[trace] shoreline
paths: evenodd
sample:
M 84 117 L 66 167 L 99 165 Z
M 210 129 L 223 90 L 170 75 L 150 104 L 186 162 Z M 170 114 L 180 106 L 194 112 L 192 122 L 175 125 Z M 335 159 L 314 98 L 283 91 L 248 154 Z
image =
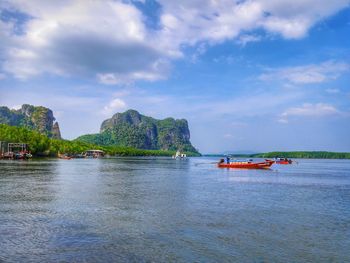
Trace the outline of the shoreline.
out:
M 350 159 L 350 152 L 340 152 L 318 151 L 293 151 L 287 152 L 279 151 L 275 151 L 273 152 L 260 153 L 250 154 L 204 154 L 201 156 L 208 157 L 215 157 L 230 156 L 236 158 L 272 158 L 281 157 L 299 159 L 346 159 L 346 160 Z

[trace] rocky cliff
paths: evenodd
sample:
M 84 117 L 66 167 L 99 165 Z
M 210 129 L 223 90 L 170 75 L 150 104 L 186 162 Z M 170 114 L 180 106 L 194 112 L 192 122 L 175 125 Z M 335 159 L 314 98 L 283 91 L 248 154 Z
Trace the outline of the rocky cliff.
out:
M 177 120 L 170 118 L 159 120 L 141 114 L 134 110 L 129 110 L 123 113 L 117 113 L 111 118 L 104 121 L 101 126 L 99 134 L 93 134 L 80 136 L 77 140 L 102 145 L 113 145 L 128 146 L 143 149 L 176 150 L 192 152 L 198 152 L 190 143 L 190 133 L 186 119 Z
M 55 120 L 52 110 L 41 106 L 36 106 L 25 104 L 18 110 L 10 109 L 4 106 L 0 107 L 0 123 L 9 125 L 29 128 L 37 131 L 48 136 L 48 137 L 57 139 L 61 139 L 61 137 L 58 123 Z

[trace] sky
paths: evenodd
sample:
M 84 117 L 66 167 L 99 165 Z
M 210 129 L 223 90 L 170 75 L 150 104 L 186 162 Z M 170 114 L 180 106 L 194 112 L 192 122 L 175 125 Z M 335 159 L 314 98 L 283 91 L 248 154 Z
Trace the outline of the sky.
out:
M 16 108 L 25 103 L 45 106 L 52 109 L 61 129 L 62 136 L 67 139 L 73 139 L 83 134 L 99 132 L 101 122 L 118 112 L 133 108 L 143 114 L 160 119 L 170 117 L 188 119 L 191 135 L 191 142 L 201 153 L 287 151 L 302 150 L 350 151 L 350 0 L 321 1 L 317 0 L 146 0 L 103 1 L 73 0 L 47 1 L 43 0 L 0 0 L 0 105 Z

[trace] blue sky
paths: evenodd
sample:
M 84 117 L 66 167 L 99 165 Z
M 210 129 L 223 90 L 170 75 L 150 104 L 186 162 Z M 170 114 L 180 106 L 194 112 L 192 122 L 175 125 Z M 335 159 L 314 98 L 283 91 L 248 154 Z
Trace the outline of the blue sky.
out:
M 0 1 L 0 104 L 15 108 L 24 103 L 43 105 L 52 109 L 60 125 L 62 134 L 65 138 L 72 139 L 82 134 L 98 132 L 101 122 L 115 113 L 131 108 L 156 118 L 175 117 L 189 120 L 192 142 L 201 152 L 212 153 L 232 151 L 313 150 L 350 151 L 349 129 L 350 123 L 350 0 L 336 0 L 321 4 L 315 0 L 265 0 L 235 1 L 231 0 L 173 1 L 164 0 L 126 1 L 27 1 Z

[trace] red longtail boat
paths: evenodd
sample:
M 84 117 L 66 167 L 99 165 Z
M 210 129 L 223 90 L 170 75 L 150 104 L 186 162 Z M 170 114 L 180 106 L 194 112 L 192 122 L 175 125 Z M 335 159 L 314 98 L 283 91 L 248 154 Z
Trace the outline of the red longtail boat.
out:
M 250 169 L 268 169 L 272 166 L 271 165 L 275 163 L 275 161 L 271 160 L 266 160 L 262 162 L 245 161 L 232 161 L 229 163 L 225 163 L 223 159 L 220 159 L 222 160 L 218 163 L 218 167 L 221 168 L 231 168 Z
M 66 160 L 69 160 L 73 157 L 71 157 L 66 154 L 58 154 L 58 158 Z
M 290 159 L 284 158 L 277 158 L 276 160 L 276 164 L 280 164 L 284 165 L 291 164 L 294 162 Z

